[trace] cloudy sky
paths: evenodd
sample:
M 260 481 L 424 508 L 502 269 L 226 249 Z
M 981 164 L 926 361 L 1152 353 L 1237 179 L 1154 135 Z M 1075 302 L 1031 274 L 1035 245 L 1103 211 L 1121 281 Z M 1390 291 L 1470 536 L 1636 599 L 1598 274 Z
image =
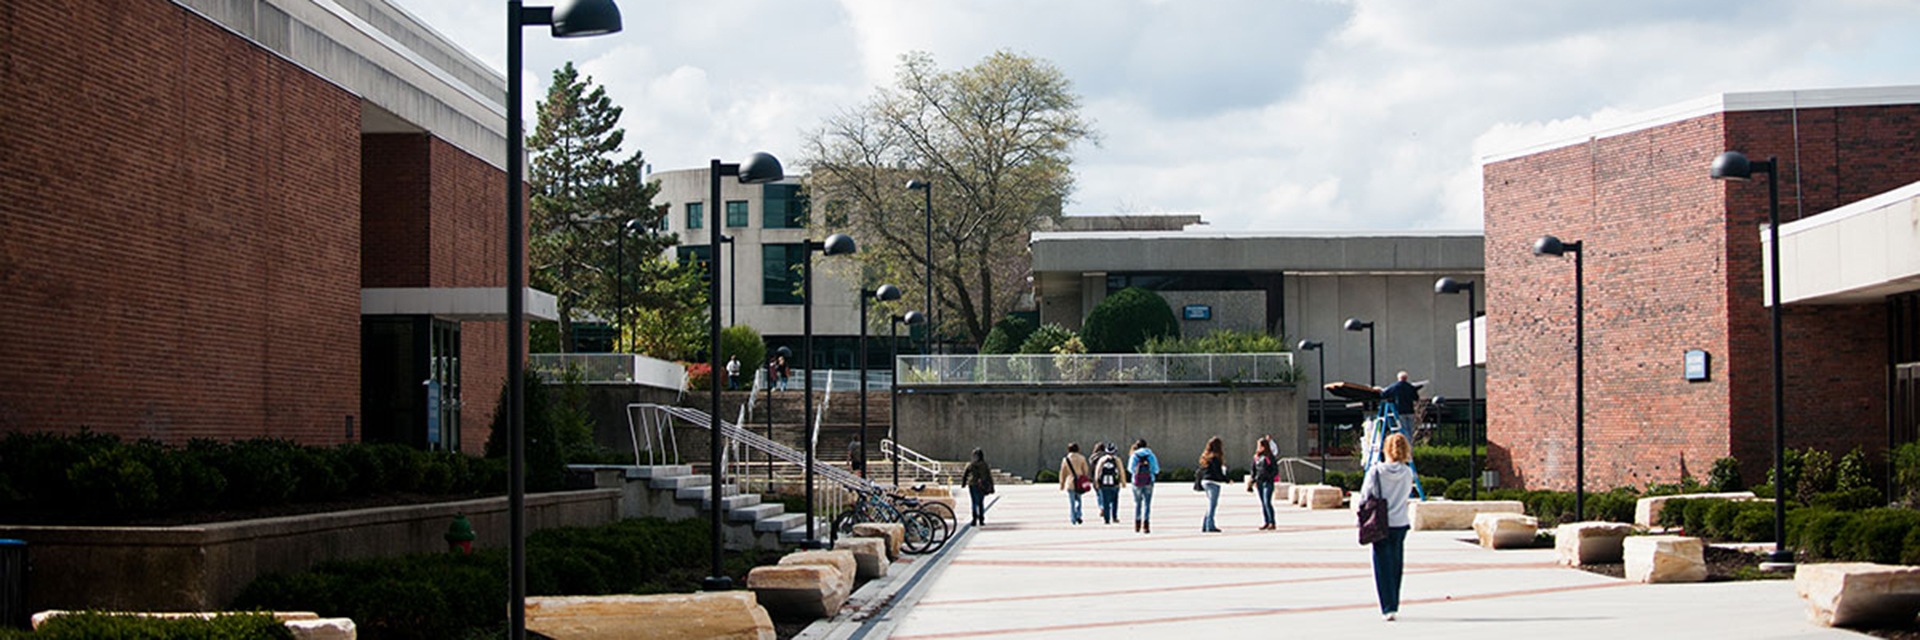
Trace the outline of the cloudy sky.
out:
M 702 166 L 712 157 L 734 159 L 760 149 L 797 161 L 802 136 L 825 116 L 858 105 L 892 77 L 902 52 L 929 51 L 944 68 L 967 66 L 1000 48 L 1051 60 L 1072 80 L 1103 139 L 1076 150 L 1077 189 L 1067 213 L 1200 212 L 1219 230 L 1474 229 L 1481 227 L 1479 157 L 1532 139 L 1584 129 L 1589 123 L 1720 92 L 1920 83 L 1920 0 L 1609 0 L 1327 0 L 623 0 L 626 31 L 610 37 L 557 41 L 529 29 L 526 81 L 530 110 L 556 66 L 573 59 L 627 109 L 622 124 L 657 170 Z M 503 3 L 496 0 L 393 0 L 498 70 L 504 68 Z

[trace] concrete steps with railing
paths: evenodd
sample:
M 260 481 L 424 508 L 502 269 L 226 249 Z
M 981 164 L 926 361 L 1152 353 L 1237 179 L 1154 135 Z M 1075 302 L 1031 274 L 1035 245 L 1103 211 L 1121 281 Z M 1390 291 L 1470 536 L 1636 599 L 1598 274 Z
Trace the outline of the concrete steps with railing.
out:
M 594 473 L 596 487 L 623 489 L 621 517 L 656 517 L 668 519 L 706 518 L 713 507 L 711 476 L 689 465 L 636 466 L 604 465 L 578 465 L 571 468 Z M 804 515 L 787 513 L 783 504 L 765 502 L 761 494 L 743 493 L 735 486 L 730 484 L 720 487 L 720 504 L 725 514 L 723 529 L 728 547 L 734 549 L 756 548 L 774 550 L 783 549 L 804 539 L 806 522 Z

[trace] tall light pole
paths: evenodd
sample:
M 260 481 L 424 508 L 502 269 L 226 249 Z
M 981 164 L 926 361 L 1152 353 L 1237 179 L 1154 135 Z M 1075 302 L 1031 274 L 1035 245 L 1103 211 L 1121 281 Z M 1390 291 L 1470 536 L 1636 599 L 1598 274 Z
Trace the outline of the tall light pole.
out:
M 869 300 L 891 301 L 898 300 L 901 296 L 900 289 L 890 284 L 884 284 L 873 290 L 861 290 L 859 324 L 860 394 L 860 446 L 861 468 L 864 472 L 868 458 L 867 442 L 868 438 L 868 386 L 867 313 Z
M 1564 242 L 1556 237 L 1550 235 L 1541 237 L 1534 245 L 1533 252 L 1536 256 L 1561 256 L 1568 252 L 1574 253 L 1576 330 L 1575 350 L 1576 358 L 1576 421 L 1575 428 L 1576 470 L 1576 520 L 1584 522 L 1584 299 L 1583 266 L 1584 246 L 1582 241 Z
M 812 254 L 817 251 L 827 256 L 850 255 L 858 251 L 856 242 L 849 236 L 842 234 L 832 234 L 822 241 L 805 240 L 803 244 L 803 336 L 801 360 L 805 368 L 803 404 L 803 439 L 805 446 L 804 476 L 805 480 L 805 538 L 800 545 L 804 548 L 817 549 L 823 546 L 815 535 L 814 470 L 815 451 L 813 434 L 814 424 L 813 393 L 812 324 L 813 283 Z
M 898 433 L 898 325 L 903 322 L 911 326 L 925 324 L 925 315 L 915 309 L 903 315 L 895 315 L 890 318 L 891 356 L 889 361 L 890 383 L 890 408 L 891 412 L 889 437 L 894 442 L 893 465 L 893 484 L 899 488 L 900 447 L 901 443 Z
M 930 354 L 934 331 L 937 326 L 938 312 L 934 304 L 934 284 L 932 272 L 932 241 L 933 235 L 931 201 L 931 182 L 920 180 L 911 180 L 905 185 L 908 190 L 920 190 L 923 194 L 923 209 L 925 220 L 925 244 L 923 257 L 925 265 L 925 302 L 927 312 L 933 315 L 926 327 L 922 348 L 922 355 Z
M 735 245 L 735 236 L 728 234 L 721 234 L 719 242 L 728 246 L 728 294 L 729 300 L 728 309 L 727 326 L 732 326 L 737 323 L 737 261 L 737 245 Z M 716 245 L 713 249 L 717 252 L 720 248 Z M 713 258 L 717 260 L 717 254 Z
M 710 408 L 709 455 L 710 477 L 709 488 L 711 573 L 701 581 L 704 590 L 715 591 L 732 589 L 732 581 L 724 572 L 724 544 L 723 445 L 724 437 L 721 430 L 721 405 L 723 365 L 719 262 L 717 254 L 709 256 L 709 314 Z M 710 246 L 717 253 L 721 241 L 724 218 L 721 203 L 721 177 L 732 176 L 743 184 L 760 184 L 784 179 L 783 169 L 775 156 L 757 151 L 741 164 L 725 163 L 717 159 L 710 161 L 710 187 L 709 224 Z
M 1346 331 L 1364 331 L 1368 334 L 1369 354 L 1369 386 L 1377 386 L 1376 363 L 1374 333 L 1375 323 L 1370 321 L 1363 321 L 1355 317 L 1351 317 L 1345 321 L 1343 326 Z
M 614 282 L 616 297 L 616 325 L 614 333 L 614 351 L 618 351 L 620 336 L 627 324 L 625 294 L 627 290 L 629 274 L 624 260 L 625 246 L 628 236 L 635 234 L 645 234 L 650 232 L 646 225 L 638 219 L 629 219 L 617 232 L 617 266 Z
M 622 30 L 620 13 L 613 0 L 569 0 L 558 6 L 523 6 L 521 0 L 507 1 L 507 152 L 506 156 L 507 234 L 507 402 L 509 454 L 509 595 L 510 639 L 525 639 L 525 615 L 524 416 L 524 267 L 523 153 L 524 141 L 522 114 L 522 29 L 528 25 L 549 25 L 553 36 L 562 38 L 604 35 Z
M 1469 384 L 1468 417 L 1469 463 L 1470 499 L 1477 500 L 1477 489 L 1480 482 L 1480 473 L 1477 458 L 1477 418 L 1476 403 L 1477 397 L 1475 320 L 1477 319 L 1477 311 L 1475 305 L 1475 283 L 1458 281 L 1448 277 L 1443 277 L 1435 282 L 1435 294 L 1451 294 L 1466 293 L 1468 305 L 1468 370 Z
M 1768 176 L 1769 215 L 1768 219 L 1769 245 L 1769 289 L 1773 386 L 1772 395 L 1773 404 L 1775 511 L 1775 549 L 1769 556 L 1768 569 L 1782 569 L 1792 566 L 1794 559 L 1793 554 L 1785 548 L 1784 520 L 1785 516 L 1784 487 L 1779 486 L 1784 466 L 1784 448 L 1783 302 L 1781 292 L 1779 222 L 1779 201 L 1777 191 L 1777 176 L 1779 169 L 1777 157 L 1769 157 L 1766 161 L 1752 162 L 1741 152 L 1729 151 L 1717 157 L 1711 165 L 1710 174 L 1713 179 L 1745 182 L 1750 180 L 1755 171 L 1764 171 Z
M 1328 446 L 1327 437 L 1328 426 L 1325 421 L 1325 361 L 1324 346 L 1322 342 L 1303 340 L 1297 344 L 1297 349 L 1301 351 L 1315 351 L 1319 367 L 1319 376 L 1316 380 L 1316 384 L 1319 388 L 1319 399 L 1317 404 L 1318 414 L 1316 434 L 1319 446 L 1320 456 L 1321 483 L 1325 485 L 1327 472 L 1327 450 Z

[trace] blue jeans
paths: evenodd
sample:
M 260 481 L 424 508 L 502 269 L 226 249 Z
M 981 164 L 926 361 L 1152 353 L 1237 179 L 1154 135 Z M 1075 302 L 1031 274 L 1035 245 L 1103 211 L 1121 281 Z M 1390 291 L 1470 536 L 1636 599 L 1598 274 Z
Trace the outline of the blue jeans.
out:
M 1208 501 L 1208 510 L 1203 522 L 1202 531 L 1217 531 L 1215 516 L 1221 485 L 1216 482 L 1202 482 Z
M 1135 521 L 1150 521 L 1150 512 L 1153 489 L 1153 485 L 1135 485 L 1132 493 L 1135 504 Z
M 1405 539 L 1409 530 L 1408 526 L 1388 527 L 1386 537 L 1372 544 L 1373 566 L 1377 592 L 1382 614 L 1397 612 L 1400 598 L 1404 560 Z
M 969 488 L 969 492 L 971 500 L 972 521 L 976 523 L 982 523 L 984 519 L 985 508 L 984 503 L 987 494 L 979 489 Z
M 1265 524 L 1270 525 L 1275 525 L 1275 514 L 1272 499 L 1275 488 L 1274 482 L 1261 482 L 1254 485 L 1260 501 Z
M 1118 520 L 1118 507 L 1119 487 L 1101 487 L 1096 489 L 1103 521 L 1109 523 Z
M 1067 492 L 1070 506 L 1070 522 L 1074 524 L 1078 524 L 1082 521 L 1081 500 L 1082 494 L 1070 488 Z

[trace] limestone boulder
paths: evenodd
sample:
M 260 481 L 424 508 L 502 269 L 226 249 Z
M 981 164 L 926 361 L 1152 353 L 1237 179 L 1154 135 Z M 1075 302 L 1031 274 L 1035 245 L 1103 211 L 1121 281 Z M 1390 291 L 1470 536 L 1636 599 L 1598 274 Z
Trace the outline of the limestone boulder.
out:
M 1539 525 L 1536 518 L 1519 514 L 1499 512 L 1495 513 L 1479 513 L 1474 516 L 1473 529 L 1482 547 L 1489 549 L 1506 549 L 1531 547 L 1536 537 Z
M 887 556 L 885 541 L 877 538 L 866 538 L 847 537 L 836 540 L 835 549 L 851 552 L 856 562 L 856 579 L 863 581 L 886 576 L 890 563 Z
M 1290 493 L 1295 484 L 1287 482 L 1276 482 L 1273 497 L 1274 501 L 1290 500 Z
M 1325 485 L 1315 485 L 1303 491 L 1305 506 L 1311 509 L 1338 509 L 1343 506 L 1345 497 L 1344 490 L 1337 486 Z
M 756 567 L 748 574 L 748 587 L 757 597 L 759 603 L 771 614 L 782 618 L 799 619 L 829 618 L 835 615 L 848 598 L 850 581 L 842 578 L 838 569 L 831 566 L 812 564 L 772 565 Z
M 1690 499 L 1719 498 L 1733 500 L 1753 500 L 1756 496 L 1751 492 L 1729 492 L 1727 493 L 1704 493 L 1673 495 L 1642 498 L 1636 501 L 1635 518 L 1635 524 L 1641 527 L 1653 527 L 1658 522 L 1658 518 L 1667 503 L 1675 499 Z
M 284 623 L 295 640 L 357 640 L 357 628 L 353 621 L 347 618 L 325 618 L 316 619 L 289 620 Z
M 1699 538 L 1665 535 L 1652 536 L 1628 536 L 1623 543 L 1623 555 L 1626 580 L 1648 583 L 1697 582 L 1705 580 L 1708 574 L 1704 559 L 1704 542 Z
M 643 637 L 662 639 L 776 640 L 776 633 L 768 611 L 759 604 L 754 591 L 722 591 L 689 594 L 529 597 L 526 606 L 526 625 L 529 630 L 557 640 L 608 640 Z
M 1632 526 L 1624 523 L 1604 522 L 1580 522 L 1560 525 L 1555 531 L 1556 562 L 1569 566 L 1578 566 L 1622 562 L 1624 540 L 1632 533 Z
M 1418 531 L 1431 530 L 1472 530 L 1475 516 L 1484 513 L 1499 513 L 1524 514 L 1524 508 L 1521 502 L 1508 500 L 1462 501 L 1433 500 L 1429 501 L 1413 501 L 1409 503 L 1409 517 L 1412 530 Z
M 1795 574 L 1796 591 L 1807 601 L 1809 617 L 1815 623 L 1828 626 L 1857 627 L 1878 626 L 1884 624 L 1910 625 L 1920 611 L 1920 567 L 1884 565 L 1869 563 L 1798 564 Z
M 813 551 L 799 551 L 787 554 L 778 561 L 779 565 L 813 565 L 828 566 L 835 569 L 846 583 L 847 589 L 850 593 L 857 574 L 857 562 L 852 552 L 845 550 L 815 550 Z
M 861 523 L 854 525 L 852 532 L 854 537 L 861 537 L 880 538 L 886 541 L 889 560 L 898 560 L 901 555 L 901 549 L 904 539 L 905 530 L 903 525 L 898 523 Z
M 1298 507 L 1301 503 L 1300 496 L 1302 492 L 1308 485 L 1289 485 L 1285 493 L 1287 502 Z

